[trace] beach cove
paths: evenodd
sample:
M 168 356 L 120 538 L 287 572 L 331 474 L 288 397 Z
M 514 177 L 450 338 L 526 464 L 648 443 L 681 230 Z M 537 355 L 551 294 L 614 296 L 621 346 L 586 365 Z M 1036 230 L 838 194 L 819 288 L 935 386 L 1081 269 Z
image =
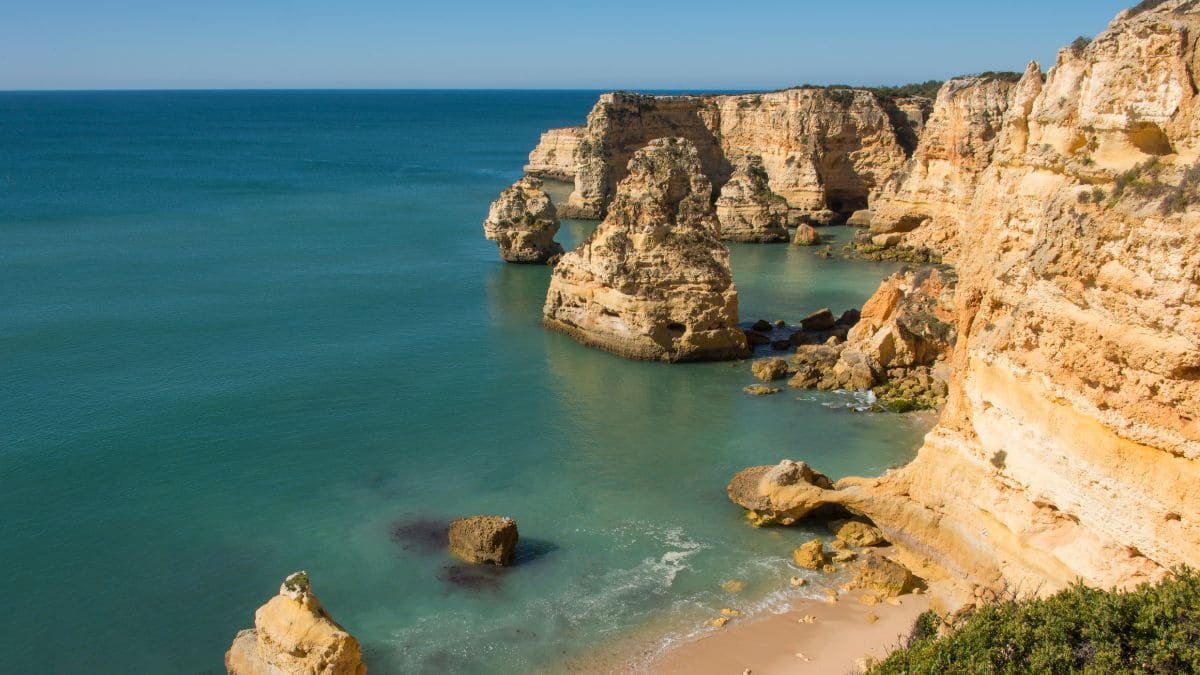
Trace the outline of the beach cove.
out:
M 850 411 L 862 402 L 849 394 L 794 391 L 761 400 L 741 391 L 754 382 L 747 363 L 665 365 L 625 361 L 581 346 L 539 325 L 550 268 L 503 265 L 478 228 L 496 191 L 513 181 L 542 130 L 578 121 L 594 103 L 598 92 L 171 92 L 166 93 L 0 94 L 3 144 L 17 152 L 3 175 L 0 323 L 4 342 L 2 450 L 5 560 L 24 560 L 0 584 L 10 604 L 3 631 L 28 649 L 15 655 L 14 671 L 220 672 L 220 654 L 288 571 L 306 568 L 321 599 L 361 643 L 373 673 L 436 669 L 446 672 L 547 669 L 604 643 L 655 630 L 686 637 L 722 607 L 736 607 L 747 617 L 785 607 L 815 592 L 791 587 L 790 549 L 824 529 L 755 530 L 723 493 L 730 475 L 746 466 L 803 456 L 832 476 L 873 475 L 910 460 L 931 419 Z M 796 320 L 819 307 L 857 308 L 897 264 L 821 259 L 798 246 L 731 245 L 743 320 Z M 500 575 L 461 568 L 445 555 L 438 530 L 451 518 L 473 512 L 504 512 L 521 522 L 519 564 Z M 590 221 L 566 221 L 558 239 L 569 249 L 591 230 Z M 112 648 L 133 633 L 142 641 L 132 653 Z M 738 594 L 721 588 L 731 578 L 746 582 Z M 88 635 L 98 649 L 77 649 L 79 635 Z M 846 228 L 832 228 L 836 246 L 850 237 Z

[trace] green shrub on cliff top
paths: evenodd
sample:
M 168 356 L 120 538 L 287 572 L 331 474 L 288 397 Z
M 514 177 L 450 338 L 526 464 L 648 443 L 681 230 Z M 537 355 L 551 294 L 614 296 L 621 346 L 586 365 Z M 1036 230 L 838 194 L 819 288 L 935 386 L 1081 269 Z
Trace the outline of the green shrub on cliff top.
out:
M 876 674 L 967 673 L 1200 673 L 1200 575 L 1186 569 L 1173 578 L 1158 585 L 1144 585 L 1130 592 L 1102 591 L 1077 585 L 1046 599 L 1002 602 L 980 609 L 957 630 L 944 638 L 937 638 L 924 626 L 914 632 L 908 644 L 869 671 Z

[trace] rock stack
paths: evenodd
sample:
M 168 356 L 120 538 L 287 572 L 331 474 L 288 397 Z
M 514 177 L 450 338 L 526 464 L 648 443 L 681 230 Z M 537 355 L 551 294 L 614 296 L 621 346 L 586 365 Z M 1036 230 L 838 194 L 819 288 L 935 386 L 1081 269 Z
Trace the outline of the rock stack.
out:
M 665 361 L 718 360 L 744 357 L 748 352 L 745 334 L 738 328 L 738 298 L 726 250 L 717 237 L 710 181 L 703 175 L 695 145 L 683 138 L 667 138 L 654 141 L 633 156 L 605 220 L 579 248 L 563 256 L 554 271 L 544 309 L 544 325 L 585 343 L 628 358 Z

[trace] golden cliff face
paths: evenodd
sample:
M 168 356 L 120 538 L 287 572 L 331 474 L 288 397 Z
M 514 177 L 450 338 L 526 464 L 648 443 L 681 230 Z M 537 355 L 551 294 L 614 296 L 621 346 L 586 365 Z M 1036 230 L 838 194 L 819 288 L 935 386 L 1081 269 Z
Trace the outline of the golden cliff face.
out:
M 804 483 L 784 489 L 763 483 L 740 490 L 735 501 L 769 519 L 793 518 L 824 504 L 838 504 L 871 517 L 914 570 L 941 585 L 957 601 L 1054 592 L 1078 579 L 1100 587 L 1127 586 L 1159 578 L 1180 565 L 1200 565 L 1200 164 L 1200 106 L 1194 74 L 1199 66 L 1200 3 L 1173 0 L 1149 10 L 1124 12 L 1087 47 L 1063 50 L 1044 81 L 1035 64 L 1018 83 L 1004 87 L 981 83 L 944 91 L 918 150 L 902 206 L 935 223 L 959 276 L 948 313 L 956 328 L 946 408 L 913 462 L 876 479 L 847 478 L 830 487 Z M 948 153 L 986 139 L 977 120 L 996 131 L 987 151 Z M 945 179 L 931 181 L 934 166 Z
M 903 168 L 923 124 L 925 108 L 919 99 L 882 100 L 866 90 L 808 89 L 730 96 L 653 96 L 624 93 L 604 94 L 589 115 L 586 126 L 548 131 L 531 154 L 528 171 L 550 177 L 572 176 L 576 187 L 566 203 L 557 206 L 562 217 L 602 217 L 633 154 L 653 139 L 673 136 L 687 138 L 696 146 L 705 175 L 718 189 L 730 179 L 736 165 L 746 156 L 760 156 L 772 191 L 782 197 L 794 213 L 793 220 L 827 209 L 847 213 L 866 206 L 870 195 Z M 567 147 L 574 152 L 570 163 L 563 159 Z
M 871 232 L 879 245 L 901 245 L 932 250 L 947 260 L 953 260 L 958 225 L 973 196 L 977 179 L 991 162 L 994 147 L 1016 84 L 1001 77 L 966 77 L 953 79 L 943 85 L 912 160 L 893 182 L 883 188 L 872 203 Z
M 949 402 L 941 420 L 912 464 L 879 480 L 879 493 L 911 498 L 919 508 L 902 508 L 888 529 L 913 552 L 949 572 L 1027 592 L 1056 590 L 1078 577 L 1099 586 L 1126 585 L 1157 577 L 1178 564 L 1200 564 L 1200 171 L 1194 169 L 1200 132 L 1195 73 L 1200 57 L 1193 39 L 1200 29 L 1200 10 L 1177 0 L 1148 11 L 1124 13 L 1079 53 L 1065 48 L 1044 83 L 1032 68 L 1015 88 L 989 164 L 980 174 L 955 231 L 959 279 L 954 308 L 958 329 Z
M 718 239 L 709 180 L 702 174 L 697 149 L 688 139 L 665 138 L 654 141 L 634 155 L 607 216 L 588 239 L 576 249 L 564 255 L 554 269 L 544 309 L 544 324 L 582 342 L 629 358 L 666 361 L 715 360 L 747 356 L 746 336 L 738 327 L 737 291 L 730 270 L 728 252 Z

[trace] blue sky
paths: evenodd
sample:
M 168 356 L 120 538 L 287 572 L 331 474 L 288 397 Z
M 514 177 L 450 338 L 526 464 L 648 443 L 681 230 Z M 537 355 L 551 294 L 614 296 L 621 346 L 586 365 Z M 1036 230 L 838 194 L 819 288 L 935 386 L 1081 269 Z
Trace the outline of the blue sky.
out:
M 1048 69 L 1058 48 L 1078 35 L 1095 35 L 1121 9 L 1135 0 L 1011 0 L 999 3 L 966 0 L 823 2 L 808 1 L 610 0 L 606 2 L 442 0 L 420 2 L 373 0 L 203 0 L 0 0 L 0 89 L 434 87 L 497 88 L 583 88 L 732 89 L 775 88 L 804 83 L 895 84 L 987 70 L 1018 70 L 1035 57 Z

